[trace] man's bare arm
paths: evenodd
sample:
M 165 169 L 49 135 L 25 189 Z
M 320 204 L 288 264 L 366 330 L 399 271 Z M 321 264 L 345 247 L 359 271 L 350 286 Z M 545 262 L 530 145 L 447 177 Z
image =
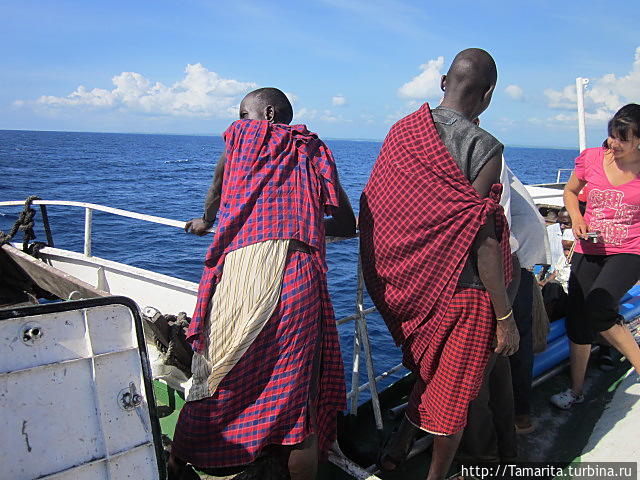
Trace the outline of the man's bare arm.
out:
M 325 219 L 326 236 L 350 237 L 356 234 L 356 223 L 355 216 L 348 197 L 340 183 L 338 181 L 338 191 L 339 195 L 338 206 L 335 210 L 331 218 Z
M 214 222 L 220 205 L 225 164 L 226 160 L 226 155 L 224 151 L 217 162 L 212 183 L 207 193 L 204 206 L 204 214 L 202 218 L 195 218 L 187 222 L 185 226 L 185 232 L 202 236 L 208 233 Z
M 507 315 L 512 311 L 505 284 L 503 263 L 501 247 L 495 233 L 495 221 L 493 216 L 489 216 L 477 235 L 472 248 L 475 252 L 478 264 L 478 272 L 481 280 L 489 295 L 496 317 L 501 318 Z M 495 351 L 500 354 L 511 355 L 517 351 L 519 342 L 519 336 L 512 313 L 508 318 L 498 321 L 496 334 L 498 343 Z M 496 155 L 484 165 L 473 184 L 474 188 L 483 199 L 488 196 L 492 185 L 499 182 L 502 159 L 502 155 Z

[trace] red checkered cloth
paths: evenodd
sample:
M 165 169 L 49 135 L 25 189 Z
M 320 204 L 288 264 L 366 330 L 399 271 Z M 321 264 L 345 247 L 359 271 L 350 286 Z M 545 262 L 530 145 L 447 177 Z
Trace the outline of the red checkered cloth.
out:
M 310 434 L 317 432 L 321 456 L 327 452 L 336 437 L 336 416 L 345 406 L 346 393 L 343 366 L 334 314 L 328 292 L 326 278 L 324 216 L 338 206 L 337 172 L 331 152 L 318 137 L 301 125 L 291 126 L 251 120 L 238 120 L 224 134 L 227 155 L 217 229 L 207 254 L 195 312 L 187 334 L 195 351 L 203 350 L 203 330 L 207 307 L 223 271 L 225 254 L 235 249 L 269 239 L 298 239 L 311 247 L 311 254 L 296 251 L 288 254 L 280 300 L 273 315 L 240 360 L 221 382 L 211 398 L 185 403 L 176 428 L 172 450 L 178 457 L 204 468 L 244 465 L 250 463 L 270 444 L 293 445 L 301 442 Z M 321 334 L 320 367 L 316 398 L 310 399 L 313 360 Z M 316 411 L 315 427 L 310 420 L 309 407 Z
M 326 273 L 324 215 L 332 213 L 332 207 L 338 207 L 337 172 L 331 151 L 315 134 L 308 131 L 304 125 L 271 124 L 267 121 L 249 120 L 237 120 L 223 134 L 226 145 L 226 157 L 218 222 L 213 241 L 206 254 L 204 271 L 200 282 L 196 307 L 186 336 L 196 351 L 201 352 L 204 347 L 202 336 L 207 308 L 215 287 L 221 276 L 226 253 L 257 242 L 276 239 L 296 239 L 312 247 L 315 259 L 322 271 Z
M 359 223 L 363 272 L 369 294 L 382 315 L 396 343 L 402 345 L 405 365 L 419 375 L 432 369 L 432 364 L 455 365 L 464 363 L 459 357 L 424 358 L 426 347 L 444 355 L 457 349 L 445 349 L 446 343 L 456 330 L 450 330 L 450 335 L 440 335 L 450 321 L 448 317 L 460 275 L 478 231 L 490 214 L 496 220 L 496 232 L 501 245 L 506 281 L 510 282 L 511 262 L 508 226 L 499 199 L 503 186 L 494 184 L 488 197 L 481 198 L 464 175 L 442 142 L 435 127 L 428 104 L 424 104 L 420 109 L 397 122 L 389 132 L 361 198 Z M 455 390 L 440 389 L 436 401 L 448 402 L 458 394 Z M 470 337 L 461 350 L 471 352 L 474 347 Z M 479 382 L 486 359 L 478 358 L 480 364 Z M 406 341 L 418 333 L 421 341 Z M 429 382 L 431 375 L 421 379 Z M 484 343 L 480 348 L 490 348 Z M 479 316 L 476 321 L 485 321 Z
M 255 460 L 267 445 L 293 445 L 301 442 L 312 433 L 318 433 L 320 455 L 325 455 L 336 437 L 337 412 L 345 408 L 344 372 L 336 326 L 323 275 L 309 254 L 295 251 L 288 254 L 280 301 L 274 313 L 258 336 L 240 360 L 224 378 L 212 397 L 186 403 L 180 413 L 173 440 L 172 453 L 197 467 L 210 468 L 245 465 Z M 320 367 L 317 394 L 310 399 L 311 380 L 315 352 L 321 347 Z M 316 413 L 316 428 L 310 422 L 310 406 Z M 317 344 L 321 334 L 321 346 Z
M 461 431 L 466 425 L 468 405 L 479 393 L 495 333 L 495 318 L 487 292 L 479 289 L 458 286 L 436 331 L 432 331 L 427 324 L 413 333 L 403 345 L 405 364 L 410 365 L 412 371 L 416 372 L 416 382 L 410 395 L 406 415 L 412 423 L 422 429 L 436 434 L 451 435 Z

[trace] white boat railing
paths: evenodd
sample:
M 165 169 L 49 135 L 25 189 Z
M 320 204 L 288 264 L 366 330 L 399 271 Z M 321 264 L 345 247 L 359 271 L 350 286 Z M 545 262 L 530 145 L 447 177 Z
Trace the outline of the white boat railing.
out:
M 84 253 L 87 256 L 91 256 L 92 220 L 94 210 L 112 214 L 119 216 L 141 220 L 148 222 L 166 225 L 184 229 L 185 222 L 124 210 L 86 202 L 49 200 L 34 200 L 31 205 L 51 205 L 81 207 L 85 209 Z M 24 201 L 1 201 L 0 206 L 20 206 L 24 205 Z
M 375 372 L 369 339 L 366 316 L 375 312 L 376 307 L 364 308 L 364 284 L 360 262 L 358 260 L 357 273 L 357 287 L 355 303 L 355 313 L 337 320 L 338 326 L 354 320 L 354 339 L 353 360 L 351 376 L 352 380 L 352 389 L 347 395 L 347 400 L 350 400 L 350 414 L 356 415 L 359 401 L 359 394 L 368 389 L 370 393 L 376 426 L 379 431 L 383 429 L 381 410 L 376 383 L 404 368 L 401 363 L 376 376 Z M 83 208 L 85 212 L 84 233 L 84 255 L 91 258 L 93 211 L 99 211 L 118 216 L 184 229 L 186 222 L 114 208 L 92 203 L 72 201 L 46 200 L 34 200 L 31 205 L 59 206 Z M 365 366 L 367 370 L 368 381 L 360 385 L 360 355 L 364 353 Z M 25 201 L 0 201 L 0 207 L 17 206 L 23 206 Z M 330 237 L 326 242 L 331 243 L 346 240 L 346 238 Z
M 561 176 L 563 172 L 572 172 L 573 170 L 573 168 L 561 168 L 563 169 L 558 169 L 556 183 L 561 183 Z

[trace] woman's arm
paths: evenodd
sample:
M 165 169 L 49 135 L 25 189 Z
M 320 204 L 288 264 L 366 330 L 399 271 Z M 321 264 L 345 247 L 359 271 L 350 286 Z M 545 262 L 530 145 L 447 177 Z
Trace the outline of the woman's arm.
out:
M 588 227 L 580 211 L 579 206 L 578 195 L 587 183 L 586 181 L 578 179 L 573 172 L 564 189 L 563 197 L 565 206 L 572 220 L 572 229 L 575 237 L 585 239 L 588 232 Z

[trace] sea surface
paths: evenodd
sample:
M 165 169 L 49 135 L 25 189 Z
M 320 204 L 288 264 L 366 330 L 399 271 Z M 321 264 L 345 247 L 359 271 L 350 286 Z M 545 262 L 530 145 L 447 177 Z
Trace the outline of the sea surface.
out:
M 223 140 L 216 136 L 156 135 L 19 131 L 0 131 L 0 200 L 23 200 L 30 195 L 37 195 L 43 199 L 84 201 L 183 221 L 201 216 L 203 201 L 212 177 L 215 164 L 223 149 Z M 187 235 L 180 229 L 94 212 L 93 223 L 93 255 L 195 282 L 199 281 L 204 254 L 211 238 Z M 335 155 L 341 181 L 357 214 L 359 197 L 382 145 L 379 141 L 325 140 Z M 353 239 L 329 245 L 327 254 L 329 287 L 337 318 L 355 313 L 357 255 L 357 240 Z M 505 159 L 523 183 L 554 182 L 558 169 L 572 167 L 579 150 L 511 147 L 505 147 Z M 55 246 L 81 252 L 83 247 L 84 210 L 79 208 L 50 206 L 48 210 Z M 378 374 L 400 362 L 400 351 L 394 344 L 382 319 L 375 313 L 367 317 L 375 368 Z M 353 322 L 339 327 L 347 381 L 349 385 L 353 350 Z M 20 211 L 21 207 L 0 207 L 0 230 L 8 232 Z M 40 227 L 36 230 L 37 240 L 47 241 Z M 366 369 L 363 362 L 360 368 L 362 381 L 366 380 Z M 405 373 L 401 372 L 382 383 L 382 387 Z

